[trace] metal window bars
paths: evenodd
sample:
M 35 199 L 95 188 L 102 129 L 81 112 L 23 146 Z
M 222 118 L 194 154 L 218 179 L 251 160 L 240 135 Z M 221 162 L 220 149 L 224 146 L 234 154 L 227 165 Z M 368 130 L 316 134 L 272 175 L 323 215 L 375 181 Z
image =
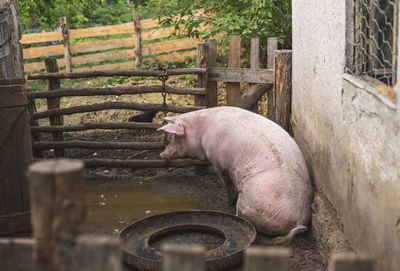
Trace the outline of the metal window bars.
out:
M 368 76 L 379 80 L 388 85 L 395 85 L 396 81 L 397 42 L 398 24 L 398 5 L 399 0 L 354 0 L 353 44 L 352 61 L 348 62 L 346 66 L 346 70 L 356 76 Z

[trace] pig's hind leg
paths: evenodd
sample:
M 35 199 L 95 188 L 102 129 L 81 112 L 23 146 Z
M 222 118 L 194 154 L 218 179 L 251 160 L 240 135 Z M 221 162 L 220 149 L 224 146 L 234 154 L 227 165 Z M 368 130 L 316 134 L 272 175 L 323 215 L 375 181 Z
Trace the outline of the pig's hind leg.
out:
M 306 231 L 307 231 L 307 227 L 302 225 L 298 225 L 289 232 L 286 236 L 278 237 L 277 237 L 273 239 L 271 244 L 274 245 L 281 245 L 286 246 L 290 244 L 295 236 Z
M 214 168 L 219 177 L 223 180 L 227 193 L 228 201 L 228 205 L 232 206 L 235 205 L 238 198 L 238 194 L 233 182 L 230 177 L 228 172 L 225 170 L 220 169 L 220 168 L 215 166 Z

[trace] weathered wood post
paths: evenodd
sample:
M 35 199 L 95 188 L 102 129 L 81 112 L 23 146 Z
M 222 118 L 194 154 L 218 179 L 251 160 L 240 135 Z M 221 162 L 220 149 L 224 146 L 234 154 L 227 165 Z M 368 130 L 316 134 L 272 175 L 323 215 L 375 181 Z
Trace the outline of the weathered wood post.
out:
M 34 253 L 34 259 L 39 270 L 56 270 L 71 270 L 72 259 L 72 255 L 71 251 L 75 246 L 79 223 L 84 219 L 84 203 L 86 190 L 83 178 L 83 173 L 84 167 L 83 162 L 63 159 L 57 159 L 34 163 L 29 167 L 28 174 L 30 185 L 30 192 L 32 212 L 32 220 L 33 236 L 35 240 Z
M 172 244 L 165 244 L 162 248 L 163 255 L 162 262 L 162 270 L 165 271 L 206 271 L 205 256 L 205 248 L 198 246 L 192 246 Z
M 250 68 L 254 69 L 258 69 L 259 67 L 259 39 L 257 38 L 253 38 L 251 39 L 250 52 Z M 250 110 L 256 113 L 258 113 L 258 103 Z
M 208 64 L 209 51 L 209 47 L 207 43 L 199 43 L 198 46 L 197 63 L 197 67 L 200 68 L 207 68 Z M 197 76 L 197 87 L 200 88 L 207 88 L 208 78 L 207 72 L 206 74 L 201 74 Z M 203 95 L 195 95 L 195 105 L 198 106 L 205 106 L 207 101 L 205 96 Z
M 291 86 L 292 78 L 291 74 L 292 70 L 292 50 L 280 50 L 274 52 L 274 74 L 273 78 L 275 102 L 275 122 L 278 124 L 288 132 L 291 133 L 290 117 L 291 115 Z
M 267 68 L 270 69 L 274 69 L 274 51 L 278 49 L 278 41 L 276 37 L 272 37 L 267 39 Z M 267 93 L 267 103 L 268 101 L 267 107 L 268 105 L 267 116 L 269 120 L 275 121 L 275 96 L 274 89 L 273 89 Z
M 122 252 L 119 246 L 119 243 L 117 238 L 106 236 L 80 236 L 77 241 L 76 247 L 74 251 L 74 265 L 72 270 L 77 271 L 122 271 Z
M 54 73 L 59 72 L 59 70 L 56 59 L 51 57 L 52 58 L 46 58 L 45 61 L 46 71 L 50 73 Z M 60 98 L 47 98 L 47 106 L 48 110 L 53 109 L 60 108 Z M 60 89 L 60 79 L 48 79 L 48 91 Z M 60 114 L 59 116 L 55 116 L 49 117 L 49 121 L 51 126 L 63 125 L 63 118 Z M 52 132 L 53 141 L 63 141 L 63 132 Z M 64 149 L 55 149 L 55 156 L 58 158 L 64 156 Z
M 139 16 L 137 11 L 136 10 L 133 14 L 134 31 L 135 35 L 135 46 L 134 50 L 135 58 L 135 65 L 136 67 L 140 64 L 142 63 L 142 54 L 141 35 L 141 29 Z
M 208 81 L 207 83 L 206 90 L 206 106 L 209 107 L 214 107 L 218 106 L 218 97 L 217 82 Z M 208 48 L 208 61 L 207 68 L 210 67 L 216 67 L 217 55 L 217 41 L 214 39 L 210 39 L 212 40 L 207 40 Z
M 66 66 L 66 72 L 72 72 L 71 65 L 71 58 L 70 47 L 69 36 L 69 32 L 67 24 L 67 20 L 66 17 L 60 17 L 60 26 L 62 30 L 62 32 L 64 43 L 64 55 Z
M 241 41 L 240 36 L 231 36 L 229 40 L 229 51 L 228 68 L 240 68 L 241 61 L 240 60 Z M 238 100 L 239 100 L 241 95 L 240 90 L 240 83 L 232 82 L 227 82 L 226 85 L 226 102 L 228 106 L 234 106 Z
M 338 254 L 333 254 L 331 260 L 331 270 L 334 271 L 374 271 L 375 269 L 375 262 L 373 258 L 366 255 L 359 255 L 352 253 L 336 253 Z
M 290 263 L 291 251 L 289 248 L 271 247 L 262 247 L 255 246 L 247 249 L 244 253 L 244 271 L 260 271 L 264 270 L 283 271 L 288 271 Z

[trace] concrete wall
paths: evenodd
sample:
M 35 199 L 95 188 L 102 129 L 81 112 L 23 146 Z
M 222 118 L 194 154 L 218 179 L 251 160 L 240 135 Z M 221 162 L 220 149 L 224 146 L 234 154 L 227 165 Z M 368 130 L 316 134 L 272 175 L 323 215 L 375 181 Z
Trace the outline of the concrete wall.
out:
M 316 189 L 322 190 L 335 208 L 344 225 L 344 230 L 352 245 L 357 251 L 369 253 L 378 259 L 379 270 L 400 270 L 400 115 L 396 110 L 396 105 L 383 97 L 372 87 L 352 76 L 344 74 L 346 23 L 346 0 L 323 1 L 319 0 L 293 0 L 293 84 L 292 121 L 295 138 L 306 158 L 310 171 L 314 178 Z

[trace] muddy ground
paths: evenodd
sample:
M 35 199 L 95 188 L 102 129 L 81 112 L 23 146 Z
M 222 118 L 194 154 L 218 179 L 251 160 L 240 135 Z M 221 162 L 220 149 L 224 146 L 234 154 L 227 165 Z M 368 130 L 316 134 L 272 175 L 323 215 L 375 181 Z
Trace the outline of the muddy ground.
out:
M 133 183 L 137 184 L 134 180 L 143 180 L 150 188 L 152 193 L 159 195 L 164 199 L 182 199 L 193 204 L 190 209 L 216 210 L 234 213 L 234 207 L 228 205 L 224 186 L 212 170 L 199 170 L 193 166 L 183 168 L 145 169 L 123 168 L 106 168 L 86 169 L 87 183 L 89 190 L 94 191 L 101 188 L 132 187 Z M 322 193 L 315 191 L 312 209 L 312 223 L 310 229 L 305 233 L 296 237 L 294 241 L 290 246 L 294 252 L 291 261 L 291 270 L 328 270 L 330 254 L 334 251 L 349 251 L 351 248 L 342 231 L 341 223 L 336 217 L 336 213 Z M 162 142 L 164 138 L 163 134 L 155 131 L 128 130 L 117 130 L 113 131 L 99 131 L 72 133 L 64 133 L 65 141 L 74 139 L 81 140 L 127 142 L 143 141 L 147 142 L 154 141 Z M 66 151 L 66 157 L 75 159 L 88 158 L 148 159 L 159 159 L 159 151 L 103 150 L 70 149 Z M 124 121 L 135 112 L 126 110 L 121 112 L 109 111 L 69 116 L 64 117 L 65 124 L 76 124 L 84 122 L 113 121 Z M 108 100 L 123 99 L 120 97 L 92 97 L 83 99 L 72 98 L 62 102 L 63 106 L 67 107 L 79 104 L 88 104 Z M 259 235 L 256 240 L 256 244 L 267 245 L 271 238 Z M 191 104 L 192 100 L 184 96 L 177 104 L 182 103 Z M 45 157 L 54 157 L 52 150 L 44 152 Z M 159 123 L 163 117 L 161 111 L 154 120 Z M 162 97 L 158 96 L 147 98 L 151 101 L 155 100 L 159 102 Z M 180 86 L 189 86 L 185 83 L 178 82 Z M 43 135 L 44 140 L 49 139 L 49 135 Z M 125 270 L 132 270 L 127 265 Z M 144 97 L 140 97 L 144 101 L 148 101 Z M 240 270 L 239 266 L 232 270 Z M 131 101 L 131 98 L 122 98 Z M 94 84 L 89 81 L 88 85 Z

